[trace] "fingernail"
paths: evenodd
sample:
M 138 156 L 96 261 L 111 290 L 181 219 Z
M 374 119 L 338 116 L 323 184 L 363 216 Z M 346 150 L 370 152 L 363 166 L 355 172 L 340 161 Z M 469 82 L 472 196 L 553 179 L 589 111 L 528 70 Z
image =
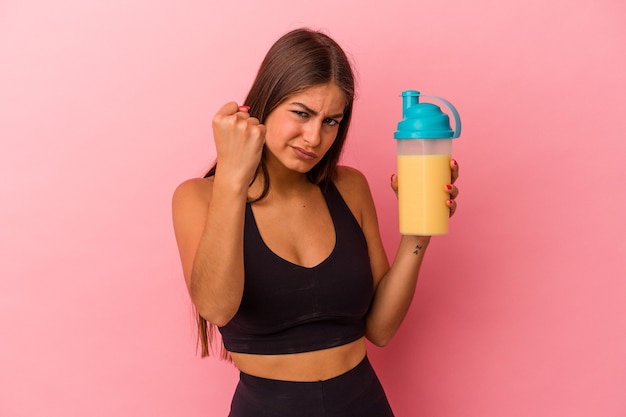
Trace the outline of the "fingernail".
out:
M 452 159 L 452 162 L 454 166 L 457 166 L 458 165 L 456 160 L 454 159 Z
M 239 110 L 242 111 L 248 111 L 250 108 L 250 106 L 244 105 L 240 106 L 239 105 Z
M 391 182 L 393 182 L 394 176 L 394 174 L 391 174 L 390 181 Z
M 448 191 L 451 191 L 452 190 L 452 186 L 448 184 L 448 185 L 445 186 Z

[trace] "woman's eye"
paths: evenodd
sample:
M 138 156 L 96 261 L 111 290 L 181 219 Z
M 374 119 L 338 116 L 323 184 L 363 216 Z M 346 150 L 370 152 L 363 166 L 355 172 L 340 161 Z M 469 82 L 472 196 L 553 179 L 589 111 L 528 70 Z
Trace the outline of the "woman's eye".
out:
M 293 113 L 302 118 L 307 118 L 308 116 L 308 114 L 306 112 L 294 110 Z
M 338 121 L 333 119 L 327 118 L 324 122 L 329 126 L 333 127 L 338 125 L 339 123 Z

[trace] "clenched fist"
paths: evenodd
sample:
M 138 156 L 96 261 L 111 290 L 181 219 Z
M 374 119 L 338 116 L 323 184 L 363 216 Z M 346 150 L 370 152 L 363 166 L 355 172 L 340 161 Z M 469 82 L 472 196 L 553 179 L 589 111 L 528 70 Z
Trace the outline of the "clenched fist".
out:
M 260 161 L 265 140 L 265 126 L 260 124 L 259 120 L 249 115 L 247 106 L 239 106 L 233 101 L 224 105 L 215 115 L 212 122 L 213 133 L 217 153 L 218 171 L 220 175 L 224 175 L 233 180 L 238 181 L 247 186 L 253 179 Z

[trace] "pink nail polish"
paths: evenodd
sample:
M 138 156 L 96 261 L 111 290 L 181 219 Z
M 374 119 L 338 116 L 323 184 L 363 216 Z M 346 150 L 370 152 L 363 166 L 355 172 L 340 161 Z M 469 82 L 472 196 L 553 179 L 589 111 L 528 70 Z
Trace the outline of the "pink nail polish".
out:
M 244 105 L 240 106 L 237 108 L 241 111 L 248 111 L 250 108 L 250 106 Z

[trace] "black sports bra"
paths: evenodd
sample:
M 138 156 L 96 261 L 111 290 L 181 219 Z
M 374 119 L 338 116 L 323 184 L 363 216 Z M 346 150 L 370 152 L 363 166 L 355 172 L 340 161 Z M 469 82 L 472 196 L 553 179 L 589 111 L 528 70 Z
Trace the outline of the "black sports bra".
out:
M 244 255 L 245 279 L 243 296 L 239 310 L 231 321 L 219 329 L 226 349 L 232 352 L 260 354 L 281 354 L 313 351 L 347 344 L 362 337 L 365 331 L 365 316 L 369 308 L 373 292 L 373 281 L 366 240 L 361 228 L 335 186 L 330 182 L 323 192 L 335 228 L 336 240 L 335 247 L 329 256 L 317 266 L 308 268 L 294 264 L 278 256 L 265 245 L 258 230 L 250 204 L 246 205 L 244 236 Z

